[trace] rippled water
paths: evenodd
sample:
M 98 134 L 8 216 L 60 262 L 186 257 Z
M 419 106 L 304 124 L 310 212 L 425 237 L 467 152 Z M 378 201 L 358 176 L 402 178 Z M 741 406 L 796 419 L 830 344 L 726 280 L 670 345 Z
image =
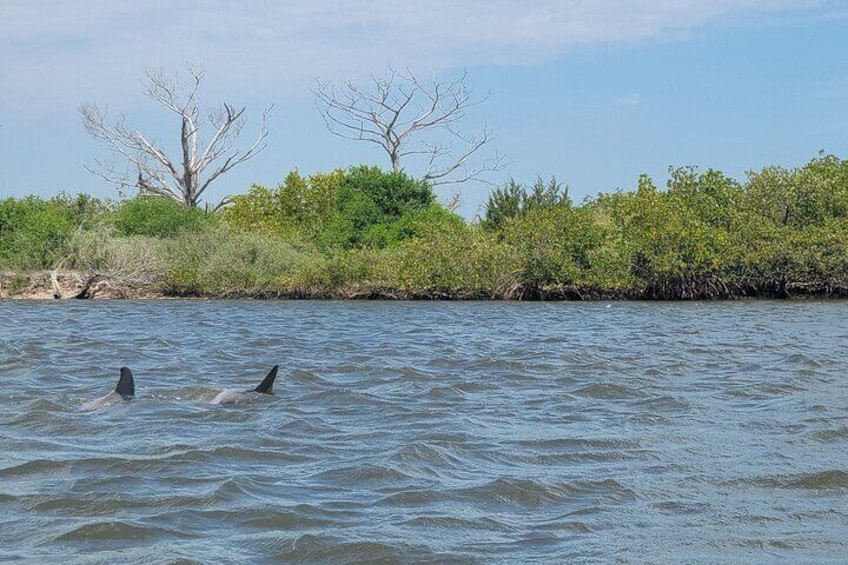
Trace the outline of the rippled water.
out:
M 5 301 L 0 302 L 0 561 L 82 563 L 844 563 L 848 548 L 848 329 L 847 302 L 604 303 L 468 303 L 159 301 L 31 302 Z M 252 388 L 275 362 L 282 365 L 276 395 L 233 407 L 207 404 L 221 388 Z M 80 405 L 113 389 L 121 365 L 134 369 L 137 400 L 94 412 L 81 412 Z

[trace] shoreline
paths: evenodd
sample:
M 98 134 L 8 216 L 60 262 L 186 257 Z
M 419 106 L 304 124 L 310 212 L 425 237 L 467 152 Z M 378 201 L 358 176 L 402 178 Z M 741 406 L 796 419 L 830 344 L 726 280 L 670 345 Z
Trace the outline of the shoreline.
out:
M 550 301 L 644 301 L 648 302 L 669 301 L 683 302 L 702 301 L 765 300 L 811 300 L 820 299 L 841 300 L 848 299 L 845 289 L 814 285 L 800 285 L 790 288 L 759 287 L 739 288 L 721 295 L 700 295 L 697 291 L 685 296 L 664 296 L 649 288 L 608 289 L 590 288 L 567 288 L 497 291 L 446 291 L 426 290 L 412 291 L 366 285 L 351 286 L 333 289 L 305 289 L 293 291 L 269 291 L 249 292 L 234 290 L 214 295 L 195 293 L 169 293 L 153 285 L 139 285 L 102 274 L 77 271 L 34 271 L 30 272 L 0 272 L 0 300 L 171 300 L 175 299 L 224 300 L 372 300 L 399 301 L 525 301 L 529 302 Z
M 0 273 L 0 299 L 19 300 L 97 299 L 161 299 L 168 298 L 163 293 L 147 288 L 142 288 L 99 275 L 91 275 L 78 271 L 33 271 L 24 273 L 20 272 L 8 272 Z

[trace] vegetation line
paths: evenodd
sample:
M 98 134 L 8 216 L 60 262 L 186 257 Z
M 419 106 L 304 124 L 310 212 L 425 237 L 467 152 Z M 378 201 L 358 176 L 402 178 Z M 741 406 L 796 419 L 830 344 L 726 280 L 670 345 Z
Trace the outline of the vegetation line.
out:
M 255 186 L 215 213 L 183 206 L 171 199 L 149 196 L 114 202 L 83 195 L 0 199 L 0 297 L 55 295 L 67 297 L 138 296 L 237 298 L 432 299 L 551 300 L 642 299 L 682 300 L 743 298 L 848 297 L 848 162 L 831 155 L 819 155 L 798 169 L 768 167 L 739 182 L 716 170 L 673 169 L 666 189 L 660 190 L 644 175 L 633 190 L 602 194 L 576 205 L 556 179 L 528 186 L 512 181 L 494 191 L 479 222 L 469 223 L 437 202 L 429 183 L 366 165 L 307 177 L 292 172 L 277 188 Z

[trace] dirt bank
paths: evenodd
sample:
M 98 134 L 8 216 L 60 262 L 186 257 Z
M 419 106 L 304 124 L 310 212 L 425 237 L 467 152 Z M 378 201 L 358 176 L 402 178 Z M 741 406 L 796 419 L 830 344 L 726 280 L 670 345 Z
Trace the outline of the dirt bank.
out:
M 74 271 L 39 271 L 27 273 L 0 273 L 0 299 L 52 300 L 57 299 L 116 299 L 163 298 L 162 294 L 150 288 L 139 288 L 105 276 Z

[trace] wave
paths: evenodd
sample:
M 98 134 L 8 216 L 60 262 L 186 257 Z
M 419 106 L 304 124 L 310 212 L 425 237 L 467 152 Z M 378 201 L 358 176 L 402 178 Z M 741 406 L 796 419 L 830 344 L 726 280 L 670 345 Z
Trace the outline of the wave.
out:
M 163 539 L 181 535 L 172 530 L 151 526 L 147 526 L 128 521 L 111 520 L 107 521 L 95 521 L 78 526 L 55 537 L 56 542 L 77 542 L 86 544 L 107 543 L 113 546 L 120 542 L 135 545 L 139 543 L 157 543 Z
M 551 484 L 530 479 L 508 478 L 500 478 L 482 485 L 457 491 L 458 495 L 464 499 L 486 505 L 515 505 L 525 508 L 536 508 L 561 504 L 595 504 L 604 499 L 613 499 L 619 502 L 635 499 L 635 493 L 614 479 L 608 479 L 600 481 L 589 481 L 581 480 L 564 483 Z
M 624 385 L 600 383 L 601 384 L 593 384 L 582 387 L 571 393 L 577 396 L 587 398 L 603 400 L 616 400 L 640 398 L 642 395 L 638 389 Z
M 840 469 L 830 469 L 821 471 L 787 475 L 764 476 L 742 481 L 761 487 L 784 489 L 798 489 L 816 491 L 843 491 L 848 490 L 848 472 Z
M 454 565 L 479 563 L 480 561 L 457 552 L 449 551 L 435 551 L 422 543 L 411 543 L 404 541 L 385 541 L 378 539 L 355 540 L 347 539 L 337 535 L 328 535 L 306 534 L 265 545 L 265 549 L 270 559 L 280 562 L 334 564 L 364 563 L 403 564 L 409 563 Z
M 362 464 L 364 465 L 349 466 L 323 471 L 311 476 L 312 480 L 325 481 L 342 485 L 349 487 L 362 486 L 370 484 L 377 484 L 384 485 L 409 481 L 411 477 L 394 468 L 375 464 Z

